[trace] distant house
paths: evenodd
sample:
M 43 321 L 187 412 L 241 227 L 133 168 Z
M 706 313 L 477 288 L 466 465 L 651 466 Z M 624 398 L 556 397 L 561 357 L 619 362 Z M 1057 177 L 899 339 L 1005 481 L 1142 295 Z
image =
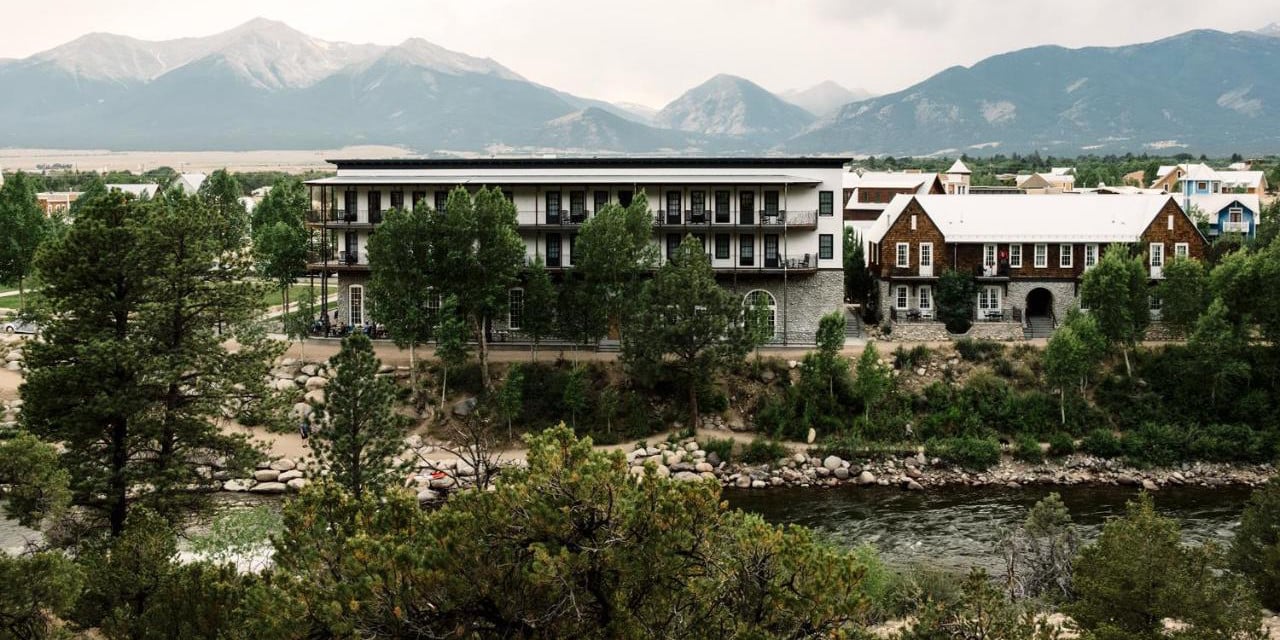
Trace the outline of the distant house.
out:
M 847 226 L 865 228 L 877 219 L 894 196 L 902 194 L 918 195 L 943 193 L 943 184 L 938 174 L 915 171 L 895 172 L 865 171 L 846 173 L 843 182 L 843 193 L 844 205 L 843 216 Z
M 944 185 L 944 193 L 952 195 L 968 195 L 971 181 L 971 170 L 958 158 L 943 175 Z
M 1026 194 L 1054 194 L 1065 193 L 1073 191 L 1075 186 L 1074 170 L 1072 168 L 1071 173 L 1037 173 L 1017 176 L 1014 184 Z M 1066 169 L 1054 169 L 1054 171 L 1069 171 Z
M 74 191 L 64 191 L 62 192 L 41 192 L 37 194 L 37 202 L 43 213 L 47 216 L 57 213 L 64 213 L 68 211 L 73 203 L 79 198 L 82 192 Z
M 1173 193 L 1195 196 L 1225 193 L 1263 195 L 1268 187 L 1264 172 L 1248 170 L 1216 170 L 1203 163 L 1160 166 L 1157 171 L 1157 178 L 1152 185 L 1153 188 L 1161 188 Z
M 1201 215 L 1208 223 L 1208 235 L 1215 236 L 1232 233 L 1239 233 L 1251 238 L 1256 235 L 1256 227 L 1260 218 L 1261 208 L 1259 195 L 1251 194 L 1219 193 L 1206 195 L 1182 196 L 1184 207 L 1194 217 Z
M 184 173 L 179 175 L 174 184 L 181 187 L 186 195 L 194 195 L 199 189 L 206 179 L 208 175 L 201 173 Z
M 108 190 L 119 190 L 139 198 L 151 198 L 155 196 L 158 189 L 158 185 L 153 183 L 144 183 L 142 184 L 107 184 L 105 185 Z

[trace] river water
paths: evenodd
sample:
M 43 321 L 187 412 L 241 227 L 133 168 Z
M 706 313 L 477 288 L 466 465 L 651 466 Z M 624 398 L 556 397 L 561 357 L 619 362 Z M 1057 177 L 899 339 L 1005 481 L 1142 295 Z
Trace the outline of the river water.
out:
M 911 493 L 894 488 L 862 488 L 847 486 L 832 489 L 776 488 L 765 490 L 725 490 L 724 495 L 730 506 L 757 513 L 773 523 L 794 523 L 809 526 L 825 538 L 846 546 L 873 544 L 889 564 L 903 565 L 915 562 L 958 568 L 981 566 L 993 571 L 1001 569 L 997 544 L 1004 531 L 1021 523 L 1034 503 L 1053 491 L 1059 492 L 1086 541 L 1095 537 L 1105 519 L 1122 514 L 1126 501 L 1136 498 L 1136 489 L 1123 487 L 995 488 L 950 488 Z M 1167 489 L 1155 494 L 1157 511 L 1180 521 L 1186 541 L 1229 541 L 1249 494 L 1249 489 L 1182 487 Z M 0 518 L 0 550 L 15 552 L 37 533 Z M 279 505 L 278 499 L 227 495 L 225 502 L 230 509 L 261 504 Z
M 860 488 L 847 486 L 823 490 L 783 488 L 764 490 L 725 490 L 725 498 L 731 507 L 758 513 L 770 522 L 803 524 L 816 530 L 820 536 L 843 545 L 873 544 L 889 564 L 902 565 L 918 562 L 957 568 L 980 566 L 994 572 L 1002 568 L 997 546 L 1003 532 L 1022 523 L 1032 505 L 1052 492 L 1058 491 L 1085 541 L 1094 539 L 1107 519 L 1124 513 L 1125 503 L 1138 495 L 1134 488 L 1108 486 L 1040 488 L 950 488 L 910 493 L 896 488 Z M 1229 541 L 1250 493 L 1247 488 L 1178 487 L 1153 494 L 1157 511 L 1180 522 L 1186 542 L 1216 541 L 1222 543 Z

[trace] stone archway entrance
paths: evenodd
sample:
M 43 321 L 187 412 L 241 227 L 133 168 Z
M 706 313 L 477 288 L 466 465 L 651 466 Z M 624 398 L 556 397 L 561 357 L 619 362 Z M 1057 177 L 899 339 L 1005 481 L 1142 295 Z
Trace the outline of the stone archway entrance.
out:
M 1052 332 L 1055 325 L 1053 295 L 1047 288 L 1038 287 L 1031 290 L 1026 297 L 1025 317 L 1026 327 L 1026 338 L 1047 338 Z
M 1026 299 L 1026 315 L 1029 317 L 1041 316 L 1042 317 L 1053 317 L 1053 295 L 1048 289 L 1041 287 L 1037 287 L 1029 292 Z

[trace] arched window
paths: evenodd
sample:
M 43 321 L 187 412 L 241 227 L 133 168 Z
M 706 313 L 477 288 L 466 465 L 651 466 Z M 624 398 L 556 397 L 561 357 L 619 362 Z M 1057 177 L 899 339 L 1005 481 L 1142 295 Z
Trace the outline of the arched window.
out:
M 776 300 L 772 294 L 765 290 L 757 289 L 749 292 L 744 298 L 744 308 L 749 309 L 753 308 L 757 305 L 762 303 L 768 308 L 768 322 L 769 332 L 771 336 L 776 336 L 777 332 L 776 328 L 777 308 Z
M 352 327 L 360 326 L 364 324 L 364 310 L 363 289 L 363 285 L 350 285 L 348 291 L 349 323 Z

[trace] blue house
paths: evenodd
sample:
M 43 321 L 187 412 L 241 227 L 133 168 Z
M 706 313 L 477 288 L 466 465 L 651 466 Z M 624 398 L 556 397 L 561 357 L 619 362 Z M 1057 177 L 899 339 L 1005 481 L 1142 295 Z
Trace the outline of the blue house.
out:
M 1201 215 L 1209 223 L 1208 235 L 1212 237 L 1227 234 L 1241 234 L 1252 239 L 1256 234 L 1256 227 L 1261 210 L 1259 197 L 1254 194 L 1215 193 L 1206 195 L 1192 194 L 1183 194 L 1183 204 L 1194 219 Z

